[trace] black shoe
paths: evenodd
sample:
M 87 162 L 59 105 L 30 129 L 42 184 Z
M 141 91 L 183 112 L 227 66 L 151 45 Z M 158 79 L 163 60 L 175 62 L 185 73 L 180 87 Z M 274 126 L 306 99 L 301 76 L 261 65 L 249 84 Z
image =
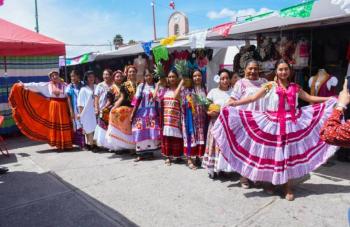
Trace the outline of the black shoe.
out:
M 98 153 L 99 152 L 99 148 L 95 145 L 92 145 L 91 147 L 91 151 L 94 153 Z
M 0 174 L 4 174 L 8 172 L 10 170 L 6 167 L 0 167 Z
M 208 173 L 208 176 L 209 178 L 214 180 L 217 176 L 218 175 L 214 172 L 210 172 L 212 173 Z

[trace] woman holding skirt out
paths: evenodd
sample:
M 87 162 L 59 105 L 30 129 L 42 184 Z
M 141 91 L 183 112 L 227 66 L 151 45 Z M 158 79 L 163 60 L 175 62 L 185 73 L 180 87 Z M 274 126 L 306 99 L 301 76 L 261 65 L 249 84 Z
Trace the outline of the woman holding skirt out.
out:
M 312 96 L 301 89 L 297 84 L 289 82 L 291 67 L 281 59 L 276 66 L 276 81 L 265 84 L 255 95 L 237 100 L 230 100 L 229 105 L 222 110 L 212 130 L 213 135 L 222 153 L 232 168 L 243 176 L 253 181 L 259 181 L 270 182 L 274 185 L 283 185 L 286 199 L 290 201 L 295 199 L 290 183 L 292 179 L 299 178 L 316 169 L 335 153 L 337 147 L 329 145 L 322 141 L 319 134 L 323 124 L 333 111 L 333 107 L 336 102 L 335 98 L 328 98 Z M 247 111 L 236 108 L 236 106 L 245 105 L 264 97 L 266 98 L 266 111 Z M 320 103 L 300 108 L 297 108 L 299 98 L 307 102 Z
M 57 71 L 54 71 L 49 74 L 50 82 L 32 83 L 16 83 L 12 88 L 9 99 L 10 104 L 12 108 L 13 117 L 18 127 L 23 134 L 29 138 L 38 141 L 46 142 L 51 146 L 55 147 L 60 150 L 72 148 L 72 141 L 73 131 L 71 118 L 69 114 L 67 99 L 65 92 L 66 84 L 61 79 Z
M 159 108 L 158 101 L 154 98 L 155 92 L 155 86 L 152 74 L 150 72 L 146 72 L 144 79 L 144 83 L 139 84 L 137 88 L 135 98 L 134 96 L 135 104 L 131 116 L 133 138 L 136 145 L 136 151 L 137 157 L 135 160 L 136 162 L 145 159 L 153 157 L 153 152 L 160 148 L 160 139 L 159 116 Z

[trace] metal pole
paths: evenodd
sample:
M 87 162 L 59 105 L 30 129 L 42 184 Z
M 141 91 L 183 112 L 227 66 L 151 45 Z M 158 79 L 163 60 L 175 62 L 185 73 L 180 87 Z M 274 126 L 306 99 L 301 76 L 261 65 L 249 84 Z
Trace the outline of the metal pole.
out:
M 39 32 L 39 28 L 38 17 L 38 13 L 37 0 L 35 0 L 35 13 L 36 25 L 35 29 L 38 34 Z
M 156 25 L 155 10 L 155 0 L 153 0 L 151 4 L 152 6 L 153 21 L 153 26 L 154 36 L 154 40 L 157 40 L 156 29 Z

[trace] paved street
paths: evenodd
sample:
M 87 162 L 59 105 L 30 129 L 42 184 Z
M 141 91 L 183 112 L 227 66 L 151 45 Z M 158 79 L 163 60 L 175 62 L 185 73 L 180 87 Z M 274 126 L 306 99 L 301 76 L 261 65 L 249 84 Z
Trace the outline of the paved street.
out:
M 332 160 L 329 166 L 321 168 L 311 175 L 311 179 L 296 187 L 296 199 L 293 203 L 282 199 L 279 195 L 269 196 L 260 189 L 252 189 L 244 190 L 239 187 L 237 176 L 231 176 L 214 181 L 209 179 L 205 170 L 201 169 L 194 171 L 190 170 L 183 164 L 174 164 L 170 167 L 165 166 L 162 159 L 135 163 L 131 155 L 118 156 L 110 153 L 74 152 L 58 153 L 47 145 L 36 143 L 21 137 L 8 139 L 7 143 L 11 154 L 10 158 L 0 157 L 0 165 L 10 167 L 10 173 L 0 176 L 0 226 L 62 226 L 66 227 L 89 226 L 261 226 L 348 226 L 347 213 L 350 206 L 350 165 Z

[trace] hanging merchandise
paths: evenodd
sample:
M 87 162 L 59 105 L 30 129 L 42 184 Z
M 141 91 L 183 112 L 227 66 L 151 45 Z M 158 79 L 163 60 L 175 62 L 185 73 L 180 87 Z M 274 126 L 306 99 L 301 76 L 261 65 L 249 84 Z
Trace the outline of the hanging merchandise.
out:
M 295 51 L 293 55 L 294 63 L 294 68 L 298 69 L 303 68 L 308 66 L 309 60 L 309 43 L 303 37 L 297 44 L 295 48 Z
M 300 4 L 286 8 L 280 10 L 280 16 L 285 17 L 293 17 L 306 18 L 310 17 L 313 7 L 315 1 L 313 0 Z
M 158 46 L 154 48 L 152 48 L 153 55 L 154 55 L 155 61 L 157 64 L 160 60 L 164 60 L 167 61 L 169 59 L 169 55 L 168 50 L 165 46 L 161 45 Z
M 234 22 L 230 22 L 228 23 L 222 24 L 215 27 L 210 30 L 217 33 L 219 33 L 217 34 L 224 36 L 222 37 L 227 37 L 229 33 L 231 28 L 234 24 Z
M 172 46 L 177 38 L 177 37 L 176 35 L 172 35 L 172 36 L 165 38 L 160 41 L 160 44 L 164 46 L 168 46 L 166 45 Z
M 207 30 L 204 31 L 195 33 L 190 35 L 189 38 L 190 45 L 191 49 L 202 48 L 206 47 L 205 46 L 206 38 L 207 34 Z
M 142 48 L 143 48 L 146 55 L 148 56 L 152 55 L 151 54 L 152 45 L 153 41 L 148 41 L 150 42 L 146 42 L 142 43 Z

